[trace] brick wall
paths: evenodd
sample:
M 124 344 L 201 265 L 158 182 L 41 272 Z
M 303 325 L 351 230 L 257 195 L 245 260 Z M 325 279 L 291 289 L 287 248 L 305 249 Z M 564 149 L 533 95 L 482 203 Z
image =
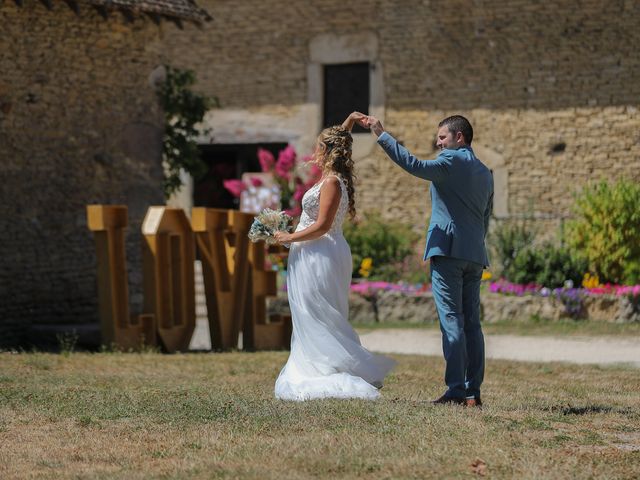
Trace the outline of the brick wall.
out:
M 53 2 L 53 10 L 47 10 L 41 2 L 32 0 L 19 9 L 14 2 L 0 2 L 0 216 L 2 224 L 0 231 L 0 347 L 21 344 L 25 330 L 33 323 L 83 323 L 97 320 L 95 249 L 91 232 L 87 231 L 85 205 L 91 203 L 125 204 L 129 206 L 130 221 L 128 248 L 133 312 L 141 305 L 141 221 L 148 205 L 163 203 L 161 188 L 161 116 L 148 76 L 159 62 L 157 53 L 158 27 L 149 20 L 139 18 L 127 24 L 121 15 L 115 13 L 105 20 L 86 4 L 80 3 L 80 14 L 73 13 L 64 2 Z
M 318 35 L 374 32 L 378 41 L 378 60 L 383 71 L 385 126 L 419 156 L 434 157 L 432 145 L 439 119 L 458 112 L 470 118 L 475 128 L 474 147 L 502 160 L 498 167 L 504 179 L 501 195 L 503 216 L 535 216 L 546 224 L 555 225 L 570 213 L 573 192 L 592 180 L 626 177 L 640 179 L 640 55 L 640 3 L 634 1 L 562 0 L 551 4 L 526 0 L 433 1 L 373 0 L 347 3 L 337 0 L 310 2 L 277 0 L 240 2 L 205 0 L 201 3 L 215 18 L 201 30 L 184 33 L 170 26 L 163 28 L 166 51 L 171 63 L 196 70 L 201 90 L 220 98 L 223 109 L 211 113 L 211 125 L 220 130 L 232 120 L 224 112 L 244 112 L 245 125 L 259 124 L 264 134 L 264 117 L 271 115 L 273 131 L 286 127 L 288 137 L 299 148 L 310 149 L 309 129 L 317 133 L 317 123 L 299 115 L 308 103 L 310 44 Z M 358 162 L 360 208 L 381 209 L 387 218 L 403 216 L 420 230 L 429 211 L 426 184 L 399 171 L 375 147 Z M 564 143 L 564 151 L 555 153 L 554 149 Z

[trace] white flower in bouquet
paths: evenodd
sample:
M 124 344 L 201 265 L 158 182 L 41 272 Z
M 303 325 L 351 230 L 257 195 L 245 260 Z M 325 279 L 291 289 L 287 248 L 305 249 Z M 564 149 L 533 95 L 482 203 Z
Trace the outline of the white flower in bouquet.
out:
M 274 235 L 278 231 L 290 232 L 292 218 L 282 211 L 278 211 L 266 208 L 260 214 L 255 217 L 250 229 L 248 236 L 251 242 L 264 241 L 268 244 L 275 244 L 276 242 Z

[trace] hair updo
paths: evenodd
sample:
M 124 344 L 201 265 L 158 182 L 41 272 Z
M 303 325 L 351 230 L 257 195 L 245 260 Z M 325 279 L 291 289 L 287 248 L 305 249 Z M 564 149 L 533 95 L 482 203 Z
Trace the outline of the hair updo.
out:
M 353 172 L 354 168 L 354 163 L 352 157 L 352 147 L 353 139 L 350 132 L 342 126 L 333 126 L 323 130 L 318 137 L 319 157 L 315 159 L 325 174 L 334 173 L 340 176 L 346 184 L 350 217 L 353 219 L 356 216 L 354 183 L 356 178 Z

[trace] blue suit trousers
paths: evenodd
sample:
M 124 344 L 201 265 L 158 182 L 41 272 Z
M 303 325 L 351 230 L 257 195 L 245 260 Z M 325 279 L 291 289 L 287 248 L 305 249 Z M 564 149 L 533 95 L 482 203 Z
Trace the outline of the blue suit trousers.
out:
M 483 380 L 485 359 L 484 350 L 484 338 L 480 322 L 480 286 L 483 268 L 481 264 L 456 258 L 441 256 L 433 256 L 431 262 L 432 290 L 438 313 L 442 335 L 443 351 L 446 364 L 445 380 L 448 390 L 444 393 L 448 397 L 463 398 L 480 397 L 480 388 Z

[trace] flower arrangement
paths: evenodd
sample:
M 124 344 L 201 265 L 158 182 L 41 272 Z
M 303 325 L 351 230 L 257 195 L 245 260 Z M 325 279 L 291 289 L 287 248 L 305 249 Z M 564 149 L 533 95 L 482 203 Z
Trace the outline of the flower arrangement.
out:
M 312 156 L 307 156 L 303 158 L 302 162 L 298 161 L 297 155 L 293 146 L 289 145 L 279 152 L 277 160 L 272 153 L 265 149 L 259 148 L 257 154 L 262 172 L 271 174 L 280 191 L 280 206 L 286 214 L 292 217 L 298 217 L 302 211 L 301 201 L 306 191 L 320 179 L 322 171 L 312 160 Z M 222 182 L 224 186 L 234 197 L 238 197 L 250 187 L 241 180 L 234 179 Z M 262 185 L 262 181 L 258 178 L 250 178 L 249 181 L 252 187 L 258 187 Z
M 268 244 L 275 244 L 276 242 L 274 236 L 275 232 L 280 231 L 289 231 L 292 218 L 283 211 L 277 211 L 270 209 L 264 209 L 259 215 L 255 217 L 248 234 L 249 239 L 253 242 L 264 241 Z

